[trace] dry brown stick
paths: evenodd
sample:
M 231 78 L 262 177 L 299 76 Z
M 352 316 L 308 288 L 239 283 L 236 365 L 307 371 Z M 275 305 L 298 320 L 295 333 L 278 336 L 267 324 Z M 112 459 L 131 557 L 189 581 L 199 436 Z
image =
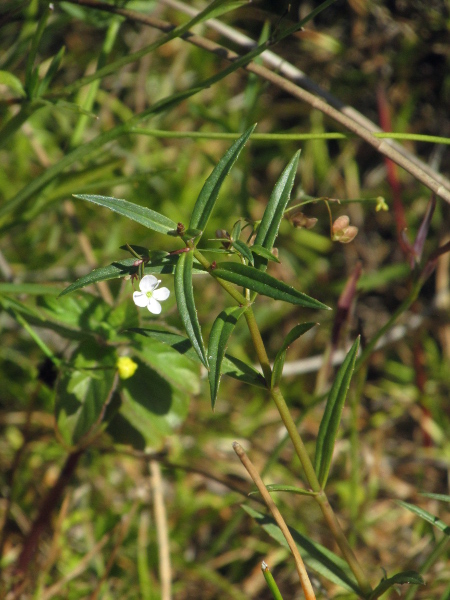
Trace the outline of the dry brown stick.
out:
M 154 503 L 154 514 L 157 533 L 159 556 L 159 568 L 161 588 L 161 600 L 171 600 L 172 596 L 171 587 L 172 580 L 169 541 L 167 518 L 164 501 L 163 488 L 160 466 L 157 461 L 153 460 L 150 463 L 151 480 Z
M 298 549 L 286 524 L 282 516 L 270 495 L 256 469 L 238 442 L 233 442 L 233 448 L 245 468 L 257 487 L 267 506 L 271 512 L 278 526 L 282 532 L 293 555 L 300 581 L 306 600 L 315 600 L 315 594 L 304 564 Z
M 450 190 L 436 180 L 434 176 L 429 175 L 422 167 L 417 166 L 393 147 L 385 140 L 374 137 L 371 132 L 320 98 L 301 88 L 297 85 L 267 68 L 250 61 L 244 69 L 257 75 L 295 97 L 322 112 L 356 135 L 364 140 L 382 154 L 395 162 L 436 194 L 450 204 Z M 120 15 L 131 21 L 138 22 L 168 32 L 175 28 L 172 24 L 150 16 L 126 9 L 121 9 L 97 0 L 66 0 L 71 3 L 90 7 Z M 222 46 L 200 36 L 188 32 L 179 37 L 198 47 L 214 54 L 223 59 L 233 62 L 243 57 Z

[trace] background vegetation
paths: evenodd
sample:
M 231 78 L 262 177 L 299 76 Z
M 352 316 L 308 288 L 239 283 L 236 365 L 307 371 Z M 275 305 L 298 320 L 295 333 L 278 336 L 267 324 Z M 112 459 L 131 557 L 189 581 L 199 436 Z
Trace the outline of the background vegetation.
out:
M 300 228 L 293 218 L 282 221 L 277 245 L 281 264 L 271 264 L 270 274 L 333 308 L 329 313 L 309 311 L 260 297 L 254 309 L 271 360 L 288 332 L 300 321 L 321 321 L 289 349 L 282 390 L 312 454 L 331 376 L 319 366 L 330 350 L 338 300 L 346 282 L 362 264 L 362 273 L 338 343 L 344 349 L 360 334 L 363 347 L 411 296 L 418 275 L 435 258 L 436 269 L 399 317 L 353 387 L 344 410 L 327 493 L 372 584 L 399 571 L 420 571 L 427 586 L 401 586 L 405 598 L 450 598 L 445 496 L 449 491 L 449 369 L 450 347 L 448 254 L 435 252 L 449 242 L 449 181 L 433 177 L 442 187 L 425 241 L 419 232 L 432 192 L 413 174 L 397 168 L 356 134 L 280 86 L 242 68 L 218 78 L 230 62 L 179 37 L 148 52 L 143 50 L 164 34 L 135 18 L 93 8 L 93 2 L 8 2 L 0 6 L 0 223 L 1 315 L 0 422 L 2 591 L 11 598 L 215 598 L 271 598 L 260 569 L 262 559 L 270 565 L 284 598 L 301 597 L 297 576 L 288 550 L 276 542 L 241 508 L 241 503 L 263 509 L 246 495 L 254 488 L 230 446 L 235 439 L 243 445 L 267 483 L 304 486 L 298 462 L 266 392 L 224 377 L 213 413 L 204 372 L 183 357 L 123 333 L 125 328 L 153 323 L 154 317 L 135 310 L 130 281 L 119 280 L 57 299 L 64 287 L 95 268 L 130 256 L 119 247 L 131 243 L 152 249 L 175 250 L 175 243 L 113 213 L 72 198 L 72 194 L 89 193 L 126 198 L 186 224 L 203 183 L 232 142 L 214 134 L 239 134 L 257 121 L 256 134 L 278 134 L 268 139 L 251 138 L 224 184 L 207 232 L 212 239 L 217 228 L 230 231 L 237 219 L 260 220 L 279 174 L 300 147 L 302 154 L 290 204 L 328 197 L 333 219 L 345 214 L 360 232 L 347 246 L 331 241 L 328 205 L 321 200 L 303 207 L 306 217 L 318 219 L 314 229 Z M 306 75 L 305 87 L 320 86 L 339 101 L 393 132 L 449 137 L 450 73 L 449 10 L 445 2 L 338 0 L 270 49 Z M 117 419 L 82 452 L 64 480 L 69 447 L 55 427 L 54 410 L 57 368 L 83 339 L 140 353 L 139 385 L 164 404 L 166 385 L 174 400 L 169 408 L 131 432 Z M 220 21 L 258 41 L 281 36 L 315 7 L 313 3 L 254 2 L 217 15 Z M 274 497 L 288 525 L 338 553 L 316 505 L 306 496 L 278 493 Z M 199 274 L 195 282 L 200 321 L 206 333 L 227 301 L 210 279 Z M 404 139 L 401 145 L 437 172 L 450 173 L 448 144 Z M 134 1 L 114 5 L 178 25 L 188 19 L 171 1 Z M 256 361 L 247 329 L 240 322 L 229 344 L 230 352 L 243 360 Z M 198 35 L 244 55 L 246 49 L 205 23 L 192 28 Z M 312 574 L 317 597 L 356 597 L 326 577 Z M 156 323 L 183 331 L 173 292 Z M 17 566 L 39 518 L 42 524 L 23 579 L 17 579 Z M 409 502 L 442 519 L 439 529 L 394 500 Z M 282 138 L 286 134 L 314 134 L 303 140 Z M 172 276 L 162 275 L 163 284 L 173 290 Z M 376 210 L 382 196 L 391 210 Z M 112 64 L 113 68 L 87 80 L 83 79 Z

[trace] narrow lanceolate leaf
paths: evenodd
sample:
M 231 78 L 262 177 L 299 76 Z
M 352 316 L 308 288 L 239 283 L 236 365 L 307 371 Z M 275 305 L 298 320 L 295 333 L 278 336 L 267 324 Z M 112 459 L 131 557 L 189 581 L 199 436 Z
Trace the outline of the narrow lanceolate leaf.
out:
M 256 125 L 253 125 L 233 144 L 216 166 L 206 181 L 195 204 L 189 225 L 189 228 L 204 230 L 206 226 L 218 196 L 221 187 L 226 176 L 227 176 Z
M 300 495 L 315 496 L 317 493 L 305 489 L 287 485 L 269 484 L 265 486 L 269 492 L 287 492 L 296 494 Z M 254 491 L 249 493 L 249 495 L 260 493 L 258 491 Z
M 245 307 L 233 307 L 224 310 L 219 314 L 214 323 L 210 335 L 208 349 L 208 357 L 210 368 L 208 375 L 210 387 L 212 408 L 214 409 L 220 382 L 222 365 L 228 341 L 240 317 L 246 309 Z
M 122 199 L 97 195 L 89 195 L 82 194 L 73 196 L 76 198 L 81 199 L 107 208 L 119 214 L 137 222 L 148 228 L 161 233 L 166 234 L 176 231 L 177 225 L 174 221 L 150 209 L 127 201 Z
M 407 509 L 415 514 L 424 520 L 430 523 L 440 530 L 449 537 L 450 535 L 450 525 L 444 522 L 440 519 L 427 511 L 417 506 L 403 501 L 397 500 L 397 504 Z
M 292 304 L 315 309 L 330 309 L 326 305 L 298 291 L 294 288 L 278 280 L 264 272 L 250 266 L 231 262 L 222 262 L 217 264 L 217 268 L 211 271 L 213 276 L 230 282 L 274 299 L 281 300 Z
M 250 248 L 243 242 L 239 240 L 236 240 L 231 243 L 232 247 L 240 253 L 249 263 L 253 265 L 254 263 L 254 259 Z
M 391 577 L 381 580 L 380 584 L 376 587 L 370 595 L 369 600 L 374 600 L 384 594 L 387 590 L 395 585 L 409 584 L 412 585 L 425 585 L 424 581 L 420 574 L 414 571 L 406 571 L 397 574 Z
M 253 244 L 250 249 L 251 249 L 252 253 L 265 259 L 269 261 L 273 261 L 279 263 L 280 263 L 279 259 L 270 251 L 258 244 Z
M 139 271 L 135 258 L 129 258 L 119 261 L 117 261 L 105 267 L 101 267 L 80 278 L 63 290 L 59 296 L 62 296 L 92 284 L 104 281 L 123 277 L 135 274 Z M 144 270 L 144 274 L 173 274 L 178 260 L 178 256 L 172 255 L 167 255 L 165 257 L 147 262 Z M 200 273 L 205 271 L 199 264 L 193 270 L 194 273 Z
M 128 331 L 137 333 L 141 335 L 155 339 L 163 343 L 171 346 L 174 350 L 196 362 L 201 362 L 189 339 L 171 332 L 153 329 L 131 328 Z M 262 388 L 266 388 L 265 381 L 262 375 L 251 366 L 226 353 L 222 363 L 222 373 L 231 377 L 241 382 Z
M 262 246 L 271 252 L 277 236 L 280 224 L 284 214 L 285 209 L 289 201 L 295 178 L 300 154 L 299 150 L 291 160 L 285 169 L 276 184 L 271 195 L 258 229 L 254 244 Z M 266 260 L 260 259 L 257 264 L 261 269 L 265 269 L 267 264 Z
M 331 463 L 334 446 L 340 422 L 342 411 L 351 379 L 359 346 L 359 337 L 354 343 L 347 355 L 337 374 L 329 394 L 323 417 L 320 426 L 316 445 L 315 462 L 315 468 L 320 485 L 325 487 Z
M 297 339 L 317 324 L 315 323 L 304 323 L 296 326 L 289 332 L 276 356 L 273 366 L 272 373 L 272 382 L 271 384 L 272 388 L 278 385 L 281 378 L 285 360 L 288 347 Z
M 180 255 L 175 271 L 174 284 L 175 282 L 175 291 L 178 309 L 187 334 L 203 365 L 208 369 L 208 361 L 203 341 L 194 300 L 192 277 L 194 256 L 192 251 Z

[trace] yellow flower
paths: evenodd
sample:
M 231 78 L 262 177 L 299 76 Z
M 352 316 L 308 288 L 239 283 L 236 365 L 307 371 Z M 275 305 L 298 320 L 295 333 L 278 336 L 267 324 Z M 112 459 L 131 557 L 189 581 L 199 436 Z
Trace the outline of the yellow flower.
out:
M 120 379 L 127 379 L 133 376 L 135 372 L 138 367 L 138 364 L 128 357 L 119 357 L 116 364 L 119 374 Z

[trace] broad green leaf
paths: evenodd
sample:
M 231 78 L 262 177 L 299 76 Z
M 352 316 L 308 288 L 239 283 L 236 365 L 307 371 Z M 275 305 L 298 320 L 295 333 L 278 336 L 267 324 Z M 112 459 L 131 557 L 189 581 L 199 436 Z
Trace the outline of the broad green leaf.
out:
M 231 262 L 222 262 L 217 264 L 217 268 L 210 272 L 214 277 L 223 279 L 230 282 L 274 299 L 283 301 L 309 308 L 318 309 L 330 309 L 326 305 L 298 291 L 292 287 L 278 280 L 264 272 L 250 266 Z
M 132 357 L 136 356 L 154 370 L 162 377 L 181 390 L 190 394 L 200 394 L 200 370 L 198 364 L 194 365 L 189 357 L 178 352 L 168 345 L 161 342 L 155 339 L 145 338 L 141 335 L 135 335 L 131 337 Z
M 8 87 L 14 92 L 20 96 L 25 98 L 26 94 L 24 88 L 20 80 L 16 76 L 9 72 L 4 70 L 0 70 L 0 85 L 5 85 Z
M 175 431 L 184 421 L 188 413 L 189 401 L 189 394 L 175 387 L 164 377 L 159 374 L 146 363 L 134 357 L 138 365 L 136 372 L 132 377 L 121 382 L 121 391 L 122 401 L 118 413 L 108 428 L 108 432 L 112 434 L 117 443 L 130 443 L 136 448 L 142 449 L 149 447 L 156 450 L 163 446 L 165 439 Z
M 231 242 L 232 247 L 240 253 L 249 263 L 253 265 L 254 263 L 254 259 L 250 248 L 243 242 L 239 240 L 238 240 Z
M 195 204 L 189 225 L 189 228 L 199 229 L 204 231 L 218 196 L 221 187 L 225 178 L 228 174 L 238 157 L 248 139 L 256 126 L 257 125 L 253 125 L 232 145 L 216 166 L 206 181 L 201 191 Z
M 175 282 L 175 292 L 179 313 L 183 322 L 186 332 L 194 348 L 205 367 L 208 368 L 208 361 L 199 323 L 196 310 L 193 291 L 192 273 L 193 261 L 194 257 L 193 252 L 188 252 L 180 255 L 175 271 L 174 284 Z
M 76 445 L 88 436 L 92 435 L 99 430 L 102 424 L 102 416 L 114 390 L 116 378 L 116 354 L 114 349 L 97 343 L 92 339 L 81 344 L 75 351 L 71 360 L 72 369 L 65 371 L 59 379 L 56 387 L 55 412 L 58 430 L 65 442 L 71 446 Z
M 287 492 L 302 495 L 313 496 L 317 494 L 309 490 L 304 489 L 293 486 L 285 485 L 269 484 L 265 486 L 269 492 Z M 256 494 L 260 493 L 257 491 L 253 491 L 248 495 Z
M 406 571 L 397 574 L 391 577 L 381 580 L 380 584 L 374 589 L 369 598 L 369 600 L 374 600 L 384 594 L 387 590 L 395 585 L 409 584 L 414 585 L 425 585 L 424 581 L 420 574 L 414 571 Z
M 82 194 L 73 196 L 76 198 L 81 199 L 107 208 L 119 214 L 137 222 L 147 228 L 164 234 L 168 234 L 176 231 L 177 225 L 174 221 L 150 209 L 127 201 L 122 199 L 97 195 L 91 195 Z
M 397 500 L 396 503 L 417 515 L 424 520 L 430 523 L 441 531 L 448 536 L 450 536 L 450 526 L 437 517 L 433 515 L 427 511 L 419 507 L 409 503 L 403 501 Z
M 309 568 L 319 574 L 350 592 L 355 592 L 363 597 L 362 593 L 359 589 L 358 585 L 346 562 L 328 549 L 307 537 L 290 527 L 289 528 L 290 532 L 299 550 L 304 561 Z M 287 543 L 282 533 L 273 518 L 266 516 L 247 506 L 241 507 L 273 538 L 284 547 L 288 547 Z
M 120 278 L 138 273 L 138 268 L 135 257 L 117 261 L 105 267 L 101 267 L 80 278 L 66 288 L 60 293 L 60 297 L 85 287 L 89 285 L 103 281 Z M 162 258 L 149 261 L 144 268 L 144 274 L 173 274 L 175 271 L 175 267 L 178 261 L 178 255 L 169 255 Z M 199 265 L 193 268 L 193 273 L 205 273 L 204 269 Z
M 289 201 L 297 170 L 300 153 L 298 150 L 285 169 L 274 187 L 260 224 L 254 241 L 256 245 L 259 245 L 271 251 L 275 242 L 283 215 L 286 207 Z M 267 264 L 266 260 L 261 259 L 256 263 L 259 268 L 264 270 Z
M 218 315 L 211 330 L 208 348 L 208 358 L 210 367 L 208 375 L 210 388 L 212 408 L 214 409 L 220 382 L 222 364 L 229 338 L 231 335 L 240 317 L 245 311 L 246 307 L 232 307 L 224 310 Z
M 280 263 L 279 259 L 270 251 L 258 244 L 253 244 L 250 248 L 252 252 L 253 253 L 269 261 L 273 261 L 279 263 Z
M 317 324 L 315 323 L 306 323 L 295 326 L 286 337 L 280 349 L 277 354 L 273 365 L 271 386 L 274 387 L 278 385 L 281 378 L 285 360 L 288 347 L 297 339 Z
M 351 379 L 359 346 L 359 338 L 357 338 L 347 355 L 336 376 L 330 391 L 324 413 L 320 425 L 316 444 L 315 463 L 315 468 L 320 485 L 325 488 L 332 459 L 335 441 L 340 422 L 342 411 Z
M 148 337 L 155 339 L 169 345 L 175 350 L 197 363 L 202 363 L 188 338 L 171 332 L 154 329 L 131 328 L 130 331 Z M 252 367 L 233 356 L 226 354 L 222 363 L 222 373 L 240 381 L 261 388 L 266 388 L 265 381 L 262 375 Z

